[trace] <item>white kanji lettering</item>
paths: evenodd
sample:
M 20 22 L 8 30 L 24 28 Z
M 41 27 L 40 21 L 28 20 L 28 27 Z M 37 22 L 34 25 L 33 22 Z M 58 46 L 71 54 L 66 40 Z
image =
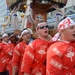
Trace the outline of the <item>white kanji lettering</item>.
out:
M 59 51 L 56 47 L 52 49 L 54 53 L 58 55 L 60 57 L 62 57 L 62 53 L 60 51 L 60 49 Z
M 34 59 L 34 55 L 29 51 L 27 51 L 27 55 L 32 59 Z
M 50 62 L 51 65 L 59 69 L 62 69 L 62 64 L 57 61 L 53 59 L 51 59 Z

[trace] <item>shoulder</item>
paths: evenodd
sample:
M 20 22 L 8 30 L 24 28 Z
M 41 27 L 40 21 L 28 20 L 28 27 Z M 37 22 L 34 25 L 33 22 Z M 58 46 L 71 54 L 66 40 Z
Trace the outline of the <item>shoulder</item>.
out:
M 48 52 L 49 53 L 54 53 L 58 55 L 60 55 L 64 54 L 64 53 L 69 45 L 70 44 L 68 44 L 64 42 L 57 42 L 53 44 L 49 47 Z
M 50 47 L 59 47 L 67 45 L 65 42 L 57 42 L 53 43 Z

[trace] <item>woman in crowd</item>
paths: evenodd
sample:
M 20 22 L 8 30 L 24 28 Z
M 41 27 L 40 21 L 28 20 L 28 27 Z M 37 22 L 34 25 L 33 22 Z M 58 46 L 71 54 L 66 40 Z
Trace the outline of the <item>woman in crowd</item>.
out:
M 67 17 L 61 21 L 60 22 L 58 26 L 58 27 L 60 38 L 57 42 L 50 46 L 47 53 L 47 64 L 46 71 L 46 75 L 75 75 L 75 41 L 74 43 L 75 39 L 75 23 L 71 18 Z

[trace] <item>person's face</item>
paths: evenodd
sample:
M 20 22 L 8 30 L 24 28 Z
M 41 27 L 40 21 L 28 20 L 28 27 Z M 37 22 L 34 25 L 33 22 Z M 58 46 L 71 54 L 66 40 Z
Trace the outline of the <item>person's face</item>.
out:
M 9 39 L 11 42 L 12 43 L 16 44 L 16 36 L 11 37 L 13 38 L 9 38 Z
M 9 40 L 9 37 L 7 36 L 6 36 L 2 39 L 6 42 L 10 41 Z
M 31 38 L 31 36 L 30 32 L 25 32 L 22 36 L 23 42 L 24 40 L 27 44 L 30 40 Z
M 61 31 L 62 35 L 61 33 L 62 36 L 62 39 L 66 41 L 75 41 L 75 26 L 71 26 Z
M 37 32 L 39 36 L 44 37 L 48 36 L 49 31 L 48 26 L 49 25 L 44 24 L 39 26 L 38 25 L 36 32 Z

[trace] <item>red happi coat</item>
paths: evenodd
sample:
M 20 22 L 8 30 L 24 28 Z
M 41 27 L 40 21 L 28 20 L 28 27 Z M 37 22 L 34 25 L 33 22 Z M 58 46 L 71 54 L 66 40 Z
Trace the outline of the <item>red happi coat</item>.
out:
M 6 56 L 8 56 L 7 59 L 7 70 L 9 71 L 9 75 L 12 75 L 12 60 L 14 49 L 16 45 L 12 43 L 7 45 L 6 44 L 6 48 L 5 46 L 7 52 L 10 53 Z
M 19 71 L 18 72 L 19 75 L 23 75 L 21 72 L 21 65 L 23 57 L 24 52 L 27 45 L 24 41 L 20 42 L 15 48 L 15 50 L 13 56 L 12 62 L 12 66 L 18 66 Z
M 5 45 L 6 47 L 7 43 L 3 42 L 1 43 L 0 44 L 0 72 L 2 72 L 6 71 L 7 61 L 7 52 L 5 48 Z
M 49 46 L 49 42 L 45 40 L 43 40 L 39 38 L 35 40 L 29 44 L 25 50 L 24 57 L 23 58 L 21 70 L 23 73 L 27 73 L 31 75 L 46 75 L 46 70 L 45 72 L 46 68 L 46 56 L 47 50 Z
M 57 42 L 50 46 L 47 53 L 47 64 L 46 71 L 46 75 L 75 75 L 75 45 L 73 43 L 61 41 L 59 42 Z

